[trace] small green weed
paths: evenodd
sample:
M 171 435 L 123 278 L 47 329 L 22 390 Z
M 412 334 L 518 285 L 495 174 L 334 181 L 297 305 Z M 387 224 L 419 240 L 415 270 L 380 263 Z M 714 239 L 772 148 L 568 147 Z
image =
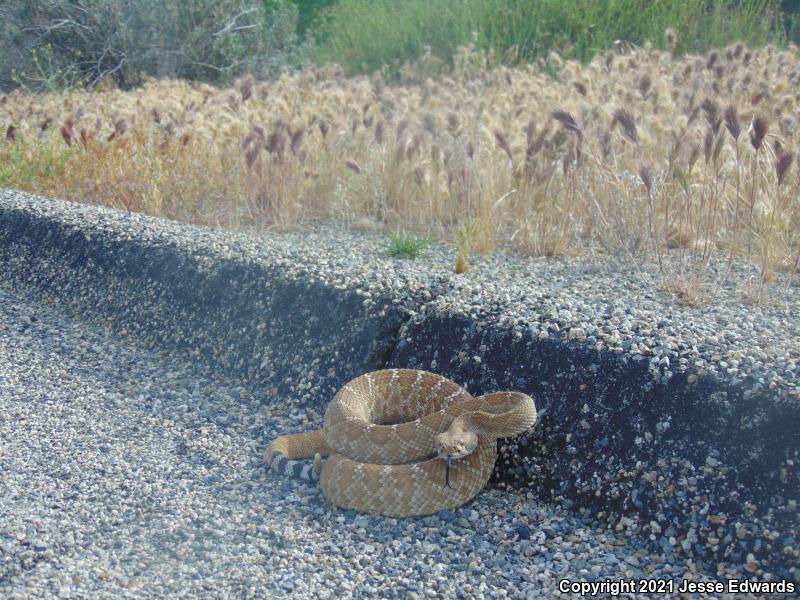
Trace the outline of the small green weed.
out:
M 426 236 L 420 236 L 413 233 L 402 231 L 398 231 L 390 236 L 386 249 L 390 256 L 396 258 L 409 258 L 413 259 L 419 257 L 423 251 L 429 247 L 431 243 L 431 239 Z

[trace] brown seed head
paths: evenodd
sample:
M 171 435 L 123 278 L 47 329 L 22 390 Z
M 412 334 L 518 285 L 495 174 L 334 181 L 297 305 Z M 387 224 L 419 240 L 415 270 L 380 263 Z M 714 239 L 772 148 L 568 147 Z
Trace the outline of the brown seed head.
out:
M 526 128 L 526 144 L 528 149 L 530 150 L 534 143 L 534 138 L 535 134 L 536 126 L 534 119 L 530 119 Z
M 567 130 L 576 134 L 580 140 L 583 140 L 584 134 L 573 114 L 561 109 L 557 109 L 550 115 L 556 120 Z
M 6 131 L 5 137 L 7 141 L 11 142 L 15 142 L 16 140 L 16 127 L 12 124 L 10 125 L 9 125 Z
M 421 144 L 421 138 L 419 134 L 415 134 L 411 142 L 406 149 L 406 157 L 410 162 L 415 154 L 420 154 Z
M 256 136 L 252 131 L 246 135 L 242 143 L 242 148 L 243 150 L 247 150 L 250 145 L 254 140 Z
M 267 141 L 266 146 L 267 151 L 271 154 L 273 154 L 278 157 L 278 159 L 282 160 L 284 153 L 286 139 L 282 128 L 278 128 L 270 135 Z
M 81 142 L 85 150 L 88 150 L 90 141 L 93 139 L 94 135 L 89 133 L 85 128 L 81 128 L 80 132 L 80 136 Z
M 649 195 L 652 193 L 652 183 L 653 185 L 652 173 L 648 167 L 642 166 L 639 171 L 639 175 Z
M 241 89 L 242 101 L 246 101 L 251 97 L 253 93 L 254 82 L 252 79 L 248 79 L 242 84 Z
M 493 133 L 498 145 L 502 148 L 507 155 L 510 160 L 513 160 L 512 152 L 506 134 L 497 128 L 493 129 Z
M 634 116 L 627 110 L 623 108 L 618 108 L 614 113 L 614 123 L 618 122 L 621 126 L 623 130 L 623 134 L 631 141 L 638 144 L 638 134 Z
M 291 140 L 290 147 L 293 154 L 297 156 L 304 137 L 304 128 L 301 127 L 292 132 L 291 136 Z
M 717 104 L 708 98 L 705 98 L 700 106 L 704 113 L 707 121 L 714 134 L 716 134 L 721 123 L 719 116 L 719 108 Z
M 362 174 L 362 170 L 360 166 L 354 161 L 350 159 L 347 159 L 345 163 L 347 167 L 348 168 L 358 174 Z
M 638 85 L 638 89 L 643 98 L 646 98 L 652 84 L 652 81 L 649 75 L 645 73 L 640 79 Z
M 733 105 L 729 105 L 725 110 L 724 115 L 724 122 L 727 129 L 732 137 L 737 141 L 741 131 L 740 125 L 735 107 Z
M 765 118 L 759 116 L 755 116 L 752 122 L 750 132 L 751 144 L 757 152 L 761 148 L 768 129 L 768 123 Z
M 793 152 L 786 152 L 781 155 L 776 164 L 776 170 L 778 181 L 778 186 L 782 185 L 784 181 L 785 177 L 789 170 L 793 161 Z
M 74 139 L 74 134 L 70 123 L 67 123 L 60 128 L 61 135 L 68 147 L 73 145 Z
M 607 161 L 610 157 L 612 152 L 611 139 L 611 134 L 607 131 L 603 131 L 600 135 L 600 144 L 603 157 Z
M 245 153 L 245 159 L 246 165 L 249 171 L 251 169 L 258 155 L 259 147 L 255 146 L 248 149 Z

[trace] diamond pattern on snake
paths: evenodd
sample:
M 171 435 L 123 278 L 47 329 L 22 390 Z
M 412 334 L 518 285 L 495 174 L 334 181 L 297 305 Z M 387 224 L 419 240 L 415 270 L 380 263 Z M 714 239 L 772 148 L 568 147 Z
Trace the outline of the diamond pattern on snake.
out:
M 497 439 L 517 435 L 532 428 L 538 416 L 532 397 L 520 392 L 498 392 L 474 397 L 453 381 L 434 373 L 413 369 L 387 369 L 367 373 L 350 381 L 339 390 L 327 408 L 322 429 L 277 437 L 266 449 L 263 457 L 273 471 L 306 479 L 318 479 L 325 497 L 336 506 L 393 517 L 427 515 L 463 504 L 479 493 L 491 475 L 497 455 Z M 313 465 L 298 461 L 314 457 Z

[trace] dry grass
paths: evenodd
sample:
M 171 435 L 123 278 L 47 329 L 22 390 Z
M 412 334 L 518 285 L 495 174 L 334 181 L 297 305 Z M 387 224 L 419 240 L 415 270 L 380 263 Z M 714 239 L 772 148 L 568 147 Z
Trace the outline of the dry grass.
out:
M 744 259 L 753 266 L 749 297 L 763 301 L 779 270 L 795 271 L 800 261 L 800 180 L 794 159 L 798 142 L 800 64 L 797 48 L 751 50 L 740 45 L 701 56 L 676 57 L 650 48 L 611 50 L 585 66 L 572 62 L 560 63 L 558 80 L 529 67 L 488 69 L 475 49 L 463 48 L 450 75 L 416 85 L 389 87 L 378 76 L 345 78 L 335 69 L 311 69 L 267 84 L 244 79 L 228 90 L 178 81 L 152 81 L 137 91 L 84 91 L 63 95 L 27 95 L 18 91 L 0 97 L 0 124 L 7 137 L 0 145 L 0 185 L 220 227 L 296 228 L 309 219 L 336 217 L 357 225 L 414 230 L 456 240 L 465 270 L 468 251 L 486 251 L 509 242 L 521 252 L 542 256 L 599 250 L 638 263 L 649 255 L 658 265 L 662 287 L 686 302 L 701 302 L 710 289 L 709 266 L 715 258 Z

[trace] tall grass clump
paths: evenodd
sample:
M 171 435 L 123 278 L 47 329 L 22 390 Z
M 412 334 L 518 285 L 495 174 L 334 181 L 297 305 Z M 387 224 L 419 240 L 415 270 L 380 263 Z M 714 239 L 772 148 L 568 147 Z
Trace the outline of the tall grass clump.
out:
M 150 81 L 136 90 L 105 89 L 36 94 L 18 90 L 0 97 L 0 181 L 3 185 L 196 223 L 258 231 L 292 229 L 321 218 L 386 232 L 407 231 L 456 243 L 456 271 L 468 270 L 470 255 L 499 248 L 539 257 L 586 253 L 636 266 L 642 277 L 683 302 L 696 303 L 712 298 L 732 276 L 747 282 L 744 299 L 764 301 L 800 267 L 800 179 L 796 161 L 800 140 L 800 61 L 796 46 L 752 48 L 739 43 L 701 54 L 680 55 L 672 51 L 682 43 L 676 30 L 667 30 L 663 42 L 668 48 L 616 46 L 584 64 L 552 53 L 546 58 L 559 72 L 556 80 L 535 65 L 491 67 L 490 53 L 473 46 L 459 47 L 451 66 L 434 79 L 426 75 L 430 64 L 407 66 L 408 83 L 394 85 L 381 74 L 348 77 L 339 66 L 313 67 L 263 83 L 248 75 L 225 87 L 171 80 Z
M 598 52 L 620 43 L 641 45 L 648 41 L 665 48 L 670 45 L 661 38 L 669 27 L 681 32 L 681 39 L 671 49 L 680 53 L 704 51 L 738 41 L 754 44 L 782 41 L 784 35 L 778 3 L 771 0 L 688 2 L 680 0 L 643 1 L 637 0 L 506 0 L 499 2 L 487 0 L 461 0 L 457 2 L 431 2 L 424 0 L 341 0 L 322 13 L 316 33 L 318 43 L 317 60 L 341 63 L 350 73 L 368 73 L 388 66 L 392 76 L 398 76 L 404 63 L 417 61 L 428 55 L 451 65 L 459 47 L 475 42 L 477 48 L 491 52 L 494 62 L 532 62 L 555 51 L 565 58 L 574 58 L 586 62 Z

